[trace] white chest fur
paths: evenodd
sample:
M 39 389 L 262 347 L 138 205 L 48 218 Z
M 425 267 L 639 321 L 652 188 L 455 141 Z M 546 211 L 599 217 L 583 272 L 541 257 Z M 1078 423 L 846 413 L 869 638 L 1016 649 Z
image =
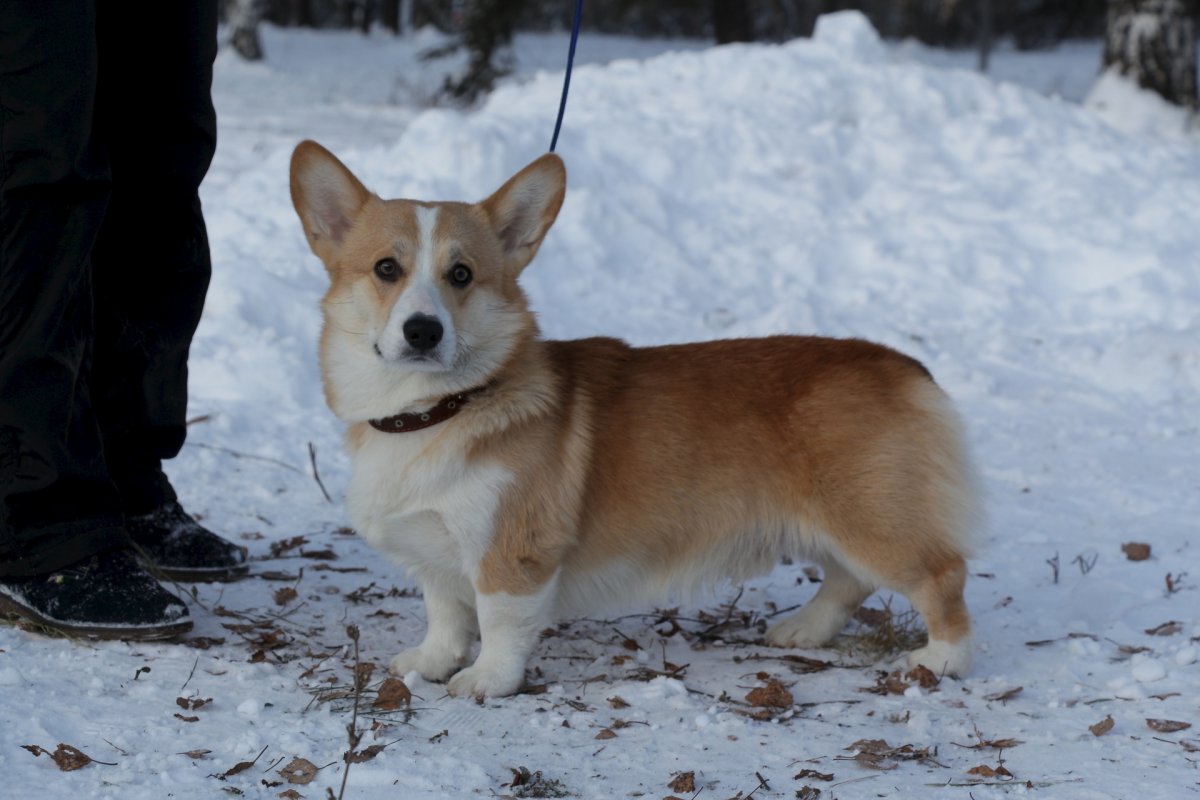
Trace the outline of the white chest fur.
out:
M 480 563 L 492 539 L 494 519 L 502 492 L 512 479 L 511 472 L 499 464 L 467 459 L 465 449 L 449 440 L 446 431 L 439 426 L 422 432 L 391 434 L 370 431 L 353 457 L 353 472 L 347 495 L 347 510 L 352 524 L 373 546 L 399 561 L 414 577 L 454 574 L 475 578 Z

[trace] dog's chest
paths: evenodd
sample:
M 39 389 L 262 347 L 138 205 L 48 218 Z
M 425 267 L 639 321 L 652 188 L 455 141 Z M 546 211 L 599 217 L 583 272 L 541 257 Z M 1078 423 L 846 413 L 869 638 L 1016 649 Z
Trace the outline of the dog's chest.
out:
M 347 510 L 352 524 L 371 544 L 413 570 L 435 569 L 473 575 L 491 541 L 495 515 L 502 493 L 513 477 L 501 464 L 470 459 L 464 449 L 451 444 L 431 445 L 432 437 L 418 434 L 377 434 L 369 435 L 354 454 L 352 475 L 347 494 Z

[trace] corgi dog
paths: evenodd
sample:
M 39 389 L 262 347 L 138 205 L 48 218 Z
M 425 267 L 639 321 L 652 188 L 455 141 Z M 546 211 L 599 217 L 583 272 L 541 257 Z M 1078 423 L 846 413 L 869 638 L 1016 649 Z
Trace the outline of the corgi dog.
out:
M 970 620 L 963 596 L 976 499 L 959 420 L 947 396 L 919 362 L 886 347 L 859 340 L 788 336 L 637 348 L 613 338 L 543 340 L 518 279 L 537 252 L 565 200 L 566 172 L 559 156 L 542 155 L 479 204 L 380 199 L 326 149 L 309 140 L 298 145 L 291 161 L 290 191 L 309 244 L 330 274 L 319 353 L 327 403 L 347 427 L 352 472 L 346 499 L 349 521 L 371 544 L 403 565 L 422 590 L 428 619 L 424 640 L 391 660 L 392 674 L 417 672 L 459 696 L 504 696 L 518 690 L 541 631 L 562 615 L 593 614 L 604 603 L 663 600 L 665 592 L 739 580 L 769 571 L 785 557 L 806 558 L 824 568 L 820 589 L 808 604 L 766 631 L 768 645 L 810 648 L 828 643 L 874 590 L 883 586 L 905 595 L 927 623 L 929 642 L 907 658 L 938 673 L 964 674 L 970 662 Z M 467 665 L 477 635 L 479 655 Z

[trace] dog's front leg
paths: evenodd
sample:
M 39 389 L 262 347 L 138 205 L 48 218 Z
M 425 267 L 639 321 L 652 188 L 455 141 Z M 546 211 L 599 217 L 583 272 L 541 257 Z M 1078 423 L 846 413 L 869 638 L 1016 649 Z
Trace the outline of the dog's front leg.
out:
M 474 664 L 458 673 L 448 682 L 449 694 L 460 696 L 504 696 L 515 692 L 522 686 L 526 663 L 538 641 L 540 633 L 552 621 L 558 576 L 554 576 L 530 594 L 516 594 L 476 591 L 476 605 L 481 636 L 480 654 Z
M 414 670 L 428 680 L 439 681 L 446 679 L 466 661 L 475 633 L 475 612 L 472 604 L 473 590 L 466 577 L 441 575 L 420 581 L 425 600 L 427 629 L 424 639 L 418 647 L 404 650 L 391 661 L 389 671 L 395 675 L 402 676 Z

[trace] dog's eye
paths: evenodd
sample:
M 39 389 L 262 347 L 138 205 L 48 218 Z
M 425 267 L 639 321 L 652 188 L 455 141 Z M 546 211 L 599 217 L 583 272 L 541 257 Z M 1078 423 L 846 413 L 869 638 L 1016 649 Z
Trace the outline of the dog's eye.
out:
M 450 271 L 448 276 L 451 283 L 455 286 L 461 288 L 469 284 L 473 278 L 473 274 L 470 268 L 461 263 L 454 265 Z
M 398 263 L 394 259 L 386 258 L 376 262 L 374 269 L 375 274 L 382 280 L 390 282 L 397 280 L 401 274 L 401 269 Z

